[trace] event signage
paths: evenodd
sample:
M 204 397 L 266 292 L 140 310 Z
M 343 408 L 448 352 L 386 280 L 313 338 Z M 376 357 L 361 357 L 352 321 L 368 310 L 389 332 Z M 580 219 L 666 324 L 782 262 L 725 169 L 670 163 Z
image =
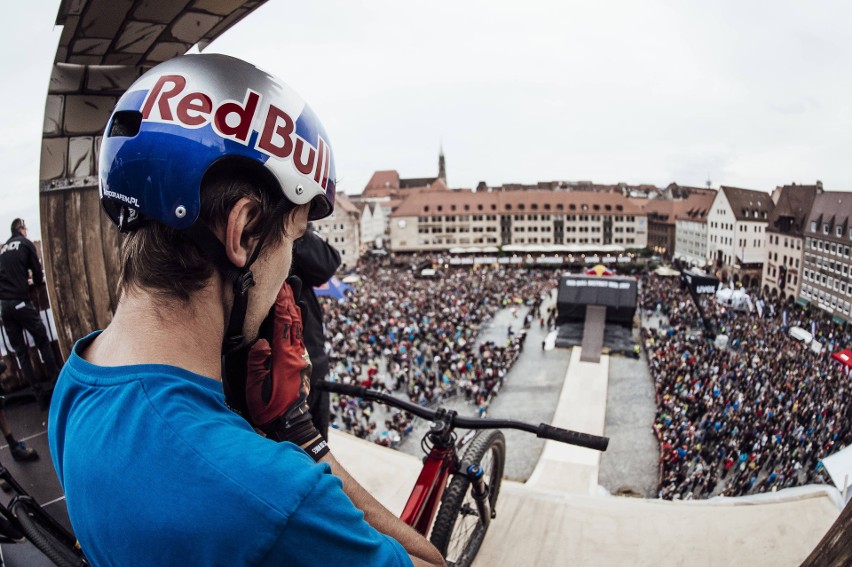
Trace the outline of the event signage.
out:
M 712 295 L 716 293 L 719 285 L 719 280 L 713 276 L 700 274 L 689 271 L 683 271 L 681 274 L 681 282 L 696 294 L 701 295 Z

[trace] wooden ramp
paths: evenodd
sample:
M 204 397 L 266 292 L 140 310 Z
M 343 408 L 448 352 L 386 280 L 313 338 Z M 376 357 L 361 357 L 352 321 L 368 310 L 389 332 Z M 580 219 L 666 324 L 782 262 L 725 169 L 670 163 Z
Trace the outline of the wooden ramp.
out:
M 582 362 L 580 349 L 575 347 L 572 352 L 559 400 L 551 424 L 563 428 L 598 435 L 604 435 L 608 384 L 609 356 L 604 356 L 598 363 Z M 554 490 L 564 493 L 591 495 L 597 493 L 600 452 L 594 450 L 547 440 L 538 462 L 526 485 L 537 489 Z
M 587 305 L 582 346 L 581 361 L 595 363 L 599 362 L 603 345 L 606 313 L 606 307 L 599 305 Z
M 823 491 L 797 489 L 753 499 L 734 498 L 710 501 L 674 502 L 582 494 L 541 488 L 504 480 L 497 507 L 497 516 L 491 525 L 474 566 L 534 566 L 539 567 L 573 565 L 609 567 L 615 565 L 646 567 L 689 565 L 728 567 L 732 565 L 777 566 L 800 565 L 839 514 L 836 502 Z M 364 487 L 395 514 L 400 514 L 422 464 L 418 458 L 330 430 L 330 444 L 336 457 Z

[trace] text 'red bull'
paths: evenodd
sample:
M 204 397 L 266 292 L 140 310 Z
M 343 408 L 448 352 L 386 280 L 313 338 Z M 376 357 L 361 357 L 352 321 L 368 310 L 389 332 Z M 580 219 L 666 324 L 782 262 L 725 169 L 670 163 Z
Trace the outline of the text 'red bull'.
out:
M 260 94 L 248 88 L 243 101 L 225 100 L 214 107 L 211 97 L 203 92 L 190 92 L 183 94 L 187 84 L 186 78 L 181 75 L 162 75 L 146 96 L 142 109 L 143 120 L 155 120 L 159 122 L 176 123 L 189 128 L 199 128 L 211 123 L 214 130 L 221 136 L 248 145 L 252 126 L 261 98 Z M 295 168 L 304 175 L 310 177 L 325 190 L 327 189 L 330 161 L 330 149 L 323 139 L 318 136 L 317 147 L 295 134 L 295 120 L 281 108 L 270 104 L 263 122 L 263 127 L 254 147 L 260 151 L 280 159 L 292 158 Z M 151 117 L 155 107 L 159 117 Z M 229 117 L 237 117 L 237 122 L 229 121 Z

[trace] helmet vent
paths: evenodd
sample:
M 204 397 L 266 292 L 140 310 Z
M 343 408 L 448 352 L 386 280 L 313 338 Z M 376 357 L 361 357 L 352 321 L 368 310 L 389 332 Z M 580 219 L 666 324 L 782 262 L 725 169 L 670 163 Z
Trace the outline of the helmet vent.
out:
M 113 119 L 108 132 L 108 137 L 120 136 L 125 137 L 132 137 L 139 133 L 142 120 L 142 113 L 138 111 L 119 111 L 114 114 Z

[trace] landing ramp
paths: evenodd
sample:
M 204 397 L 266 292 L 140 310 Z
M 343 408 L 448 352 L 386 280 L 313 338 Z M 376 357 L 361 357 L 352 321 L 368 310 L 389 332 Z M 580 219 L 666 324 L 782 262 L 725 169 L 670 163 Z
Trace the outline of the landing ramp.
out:
M 606 312 L 606 307 L 599 305 L 587 305 L 582 344 L 582 351 L 580 360 L 584 362 L 599 363 L 603 346 Z
M 837 504 L 825 492 L 778 494 L 772 502 L 752 501 L 734 498 L 722 501 L 674 502 L 607 496 L 593 496 L 539 488 L 504 480 L 497 508 L 497 517 L 492 523 L 474 567 L 513 566 L 560 567 L 566 565 L 599 566 L 628 565 L 632 567 L 689 566 L 728 567 L 732 565 L 772 566 L 795 566 L 800 564 L 817 544 L 839 514 Z M 350 435 L 331 430 L 330 443 L 337 458 L 364 487 L 395 514 L 400 513 L 420 470 L 420 461 L 415 457 L 361 440 Z

